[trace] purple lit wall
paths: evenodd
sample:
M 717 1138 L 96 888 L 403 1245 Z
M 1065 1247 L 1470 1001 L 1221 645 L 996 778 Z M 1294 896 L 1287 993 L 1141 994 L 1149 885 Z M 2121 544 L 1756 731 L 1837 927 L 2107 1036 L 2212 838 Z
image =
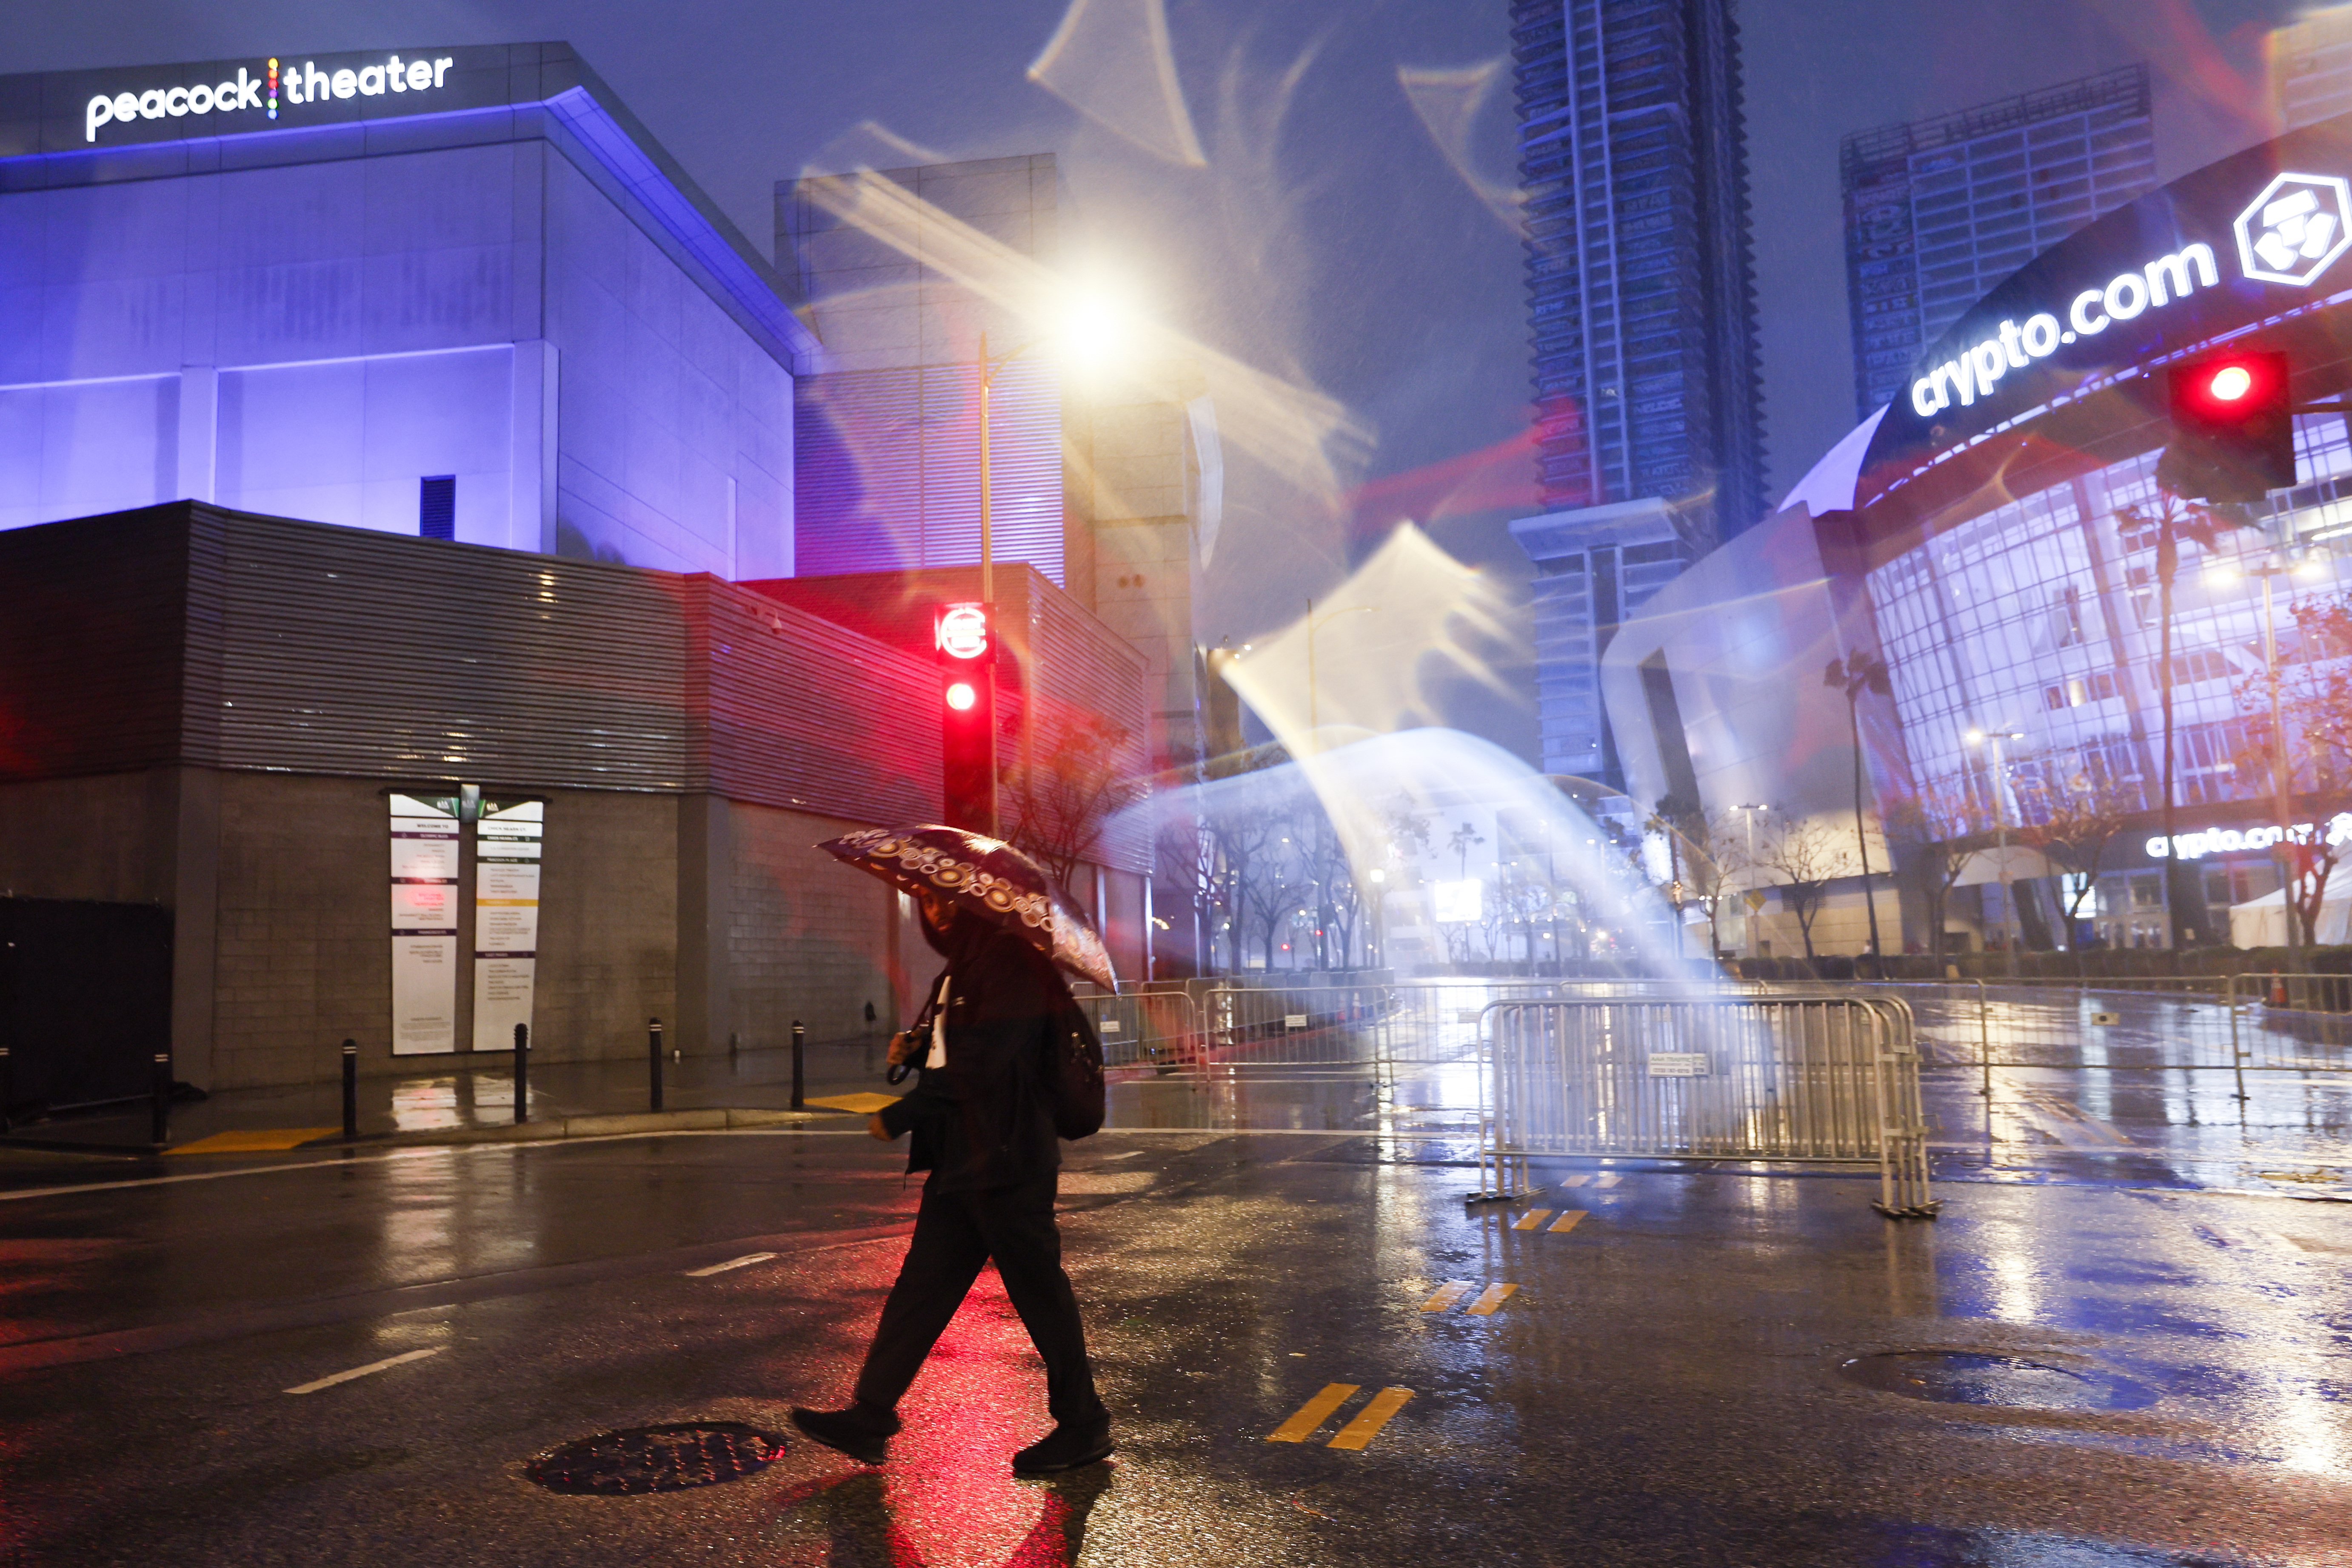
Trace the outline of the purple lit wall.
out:
M 0 158 L 0 529 L 181 499 L 383 531 L 417 532 L 420 477 L 454 474 L 458 541 L 744 579 L 793 573 L 793 349 L 777 342 L 773 324 L 790 320 L 641 147 L 583 87 L 538 103 L 422 115 L 361 127 L 310 128 Z

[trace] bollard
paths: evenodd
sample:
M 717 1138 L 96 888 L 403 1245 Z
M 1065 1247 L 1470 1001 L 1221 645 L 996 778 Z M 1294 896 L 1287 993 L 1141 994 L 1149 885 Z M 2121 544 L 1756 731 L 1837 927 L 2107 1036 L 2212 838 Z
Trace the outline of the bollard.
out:
M 662 1025 L 657 1017 L 649 1020 L 649 1110 L 657 1113 L 664 1109 L 664 1089 L 662 1037 Z
M 354 1040 L 348 1038 L 342 1042 L 341 1056 L 341 1121 L 342 1140 L 348 1143 L 357 1139 L 357 1047 Z
M 514 1110 L 513 1120 L 517 1125 L 528 1121 L 528 1047 L 529 1025 L 518 1022 L 514 1030 L 513 1062 Z
M 152 1142 L 160 1147 L 168 1142 L 168 1124 L 172 1080 L 171 1074 L 172 1058 L 169 1053 L 156 1053 L 153 1058 L 152 1083 Z
M 9 1108 L 14 1102 L 13 1068 L 9 1047 L 0 1045 L 0 1132 L 5 1132 L 10 1127 Z
M 791 1026 L 792 1068 L 792 1086 L 791 1109 L 797 1111 L 804 1109 L 804 1056 L 805 1030 L 801 1021 L 795 1019 Z

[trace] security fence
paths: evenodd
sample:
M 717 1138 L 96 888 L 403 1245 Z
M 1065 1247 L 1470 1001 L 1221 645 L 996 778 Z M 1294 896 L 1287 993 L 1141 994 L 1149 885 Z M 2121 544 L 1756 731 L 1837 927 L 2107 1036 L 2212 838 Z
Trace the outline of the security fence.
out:
M 1878 1164 L 1881 1211 L 1895 1217 L 1931 1216 L 1924 1117 L 1910 1010 L 1900 999 L 1846 995 L 1770 996 L 1719 992 L 1684 995 L 1586 996 L 1497 1002 L 1484 1008 L 1490 1051 L 1482 1102 L 1481 1189 L 1496 1196 L 1527 1190 L 1526 1162 L 1543 1155 L 1649 1157 Z
M 1996 1068 L 2087 1069 L 2112 1072 L 2231 1072 L 2242 1099 L 2248 1072 L 2352 1072 L 2352 976 L 2311 974 L 2242 974 L 2214 978 L 2210 992 L 2153 991 L 2139 984 L 2091 981 L 2076 985 L 1974 982 L 1862 984 L 1841 991 L 1901 998 L 1915 1013 L 1921 1051 L 1931 1063 L 1970 1067 L 1980 1075 L 1979 1093 L 1991 1098 Z

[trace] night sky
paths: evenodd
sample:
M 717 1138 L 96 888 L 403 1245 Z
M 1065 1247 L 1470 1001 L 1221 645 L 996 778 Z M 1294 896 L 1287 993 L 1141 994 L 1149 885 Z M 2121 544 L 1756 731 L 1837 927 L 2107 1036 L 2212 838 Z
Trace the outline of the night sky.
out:
M 0 41 L 0 73 L 302 51 L 568 39 L 760 247 L 771 243 L 772 183 L 807 170 L 917 160 L 885 153 L 887 135 L 943 161 L 1049 151 L 1059 154 L 1083 241 L 1168 326 L 1346 404 L 1372 436 L 1345 464 L 1343 494 L 1307 496 L 1239 465 L 1207 594 L 1206 627 L 1241 638 L 1297 616 L 1303 595 L 1327 590 L 1402 515 L 1417 518 L 1455 554 L 1517 581 L 1528 570 L 1501 524 L 1533 509 L 1524 428 L 1527 375 L 1517 240 L 1495 208 L 1512 180 L 1507 61 L 1507 28 L 1502 0 L 1168 0 L 1169 49 L 1205 163 L 1190 167 L 1138 147 L 1029 79 L 1028 68 L 1065 19 L 1062 0 L 863 0 L 856 5 L 414 0 L 396 8 L 289 0 L 209 6 L 158 0 L 79 0 L 73 6 L 16 6 Z M 1782 492 L 1854 422 L 1836 162 L 1842 133 L 1953 110 L 2145 58 L 2156 76 L 2158 174 L 2165 180 L 2268 134 L 2259 40 L 2293 5 L 2259 0 L 1755 0 L 1742 6 L 1771 494 Z M 1531 752 L 1532 713 L 1465 686 L 1459 722 Z M 1085 0 L 1093 34 L 1150 47 L 1143 0 Z

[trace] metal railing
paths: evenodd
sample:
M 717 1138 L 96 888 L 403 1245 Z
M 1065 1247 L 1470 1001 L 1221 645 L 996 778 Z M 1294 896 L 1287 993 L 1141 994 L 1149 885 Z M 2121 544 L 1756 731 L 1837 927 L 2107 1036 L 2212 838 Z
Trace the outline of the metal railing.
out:
M 1482 1192 L 1499 1195 L 1526 1190 L 1526 1164 L 1532 1155 L 1573 1155 L 1878 1164 L 1881 1211 L 1897 1218 L 1932 1216 L 1918 1065 L 1909 1009 L 1899 998 L 1717 994 L 1599 996 L 1496 1002 L 1484 1009 L 1490 1045 L 1480 1141 Z

